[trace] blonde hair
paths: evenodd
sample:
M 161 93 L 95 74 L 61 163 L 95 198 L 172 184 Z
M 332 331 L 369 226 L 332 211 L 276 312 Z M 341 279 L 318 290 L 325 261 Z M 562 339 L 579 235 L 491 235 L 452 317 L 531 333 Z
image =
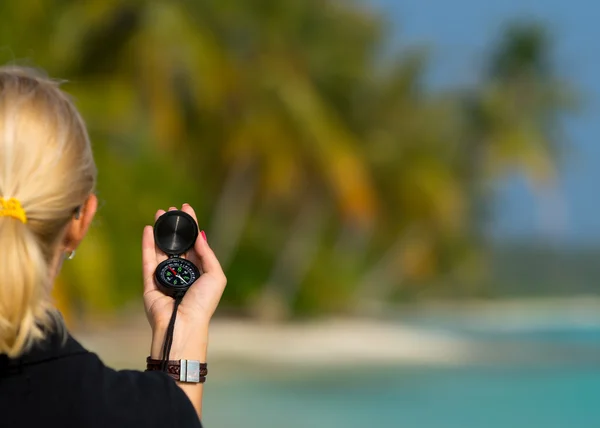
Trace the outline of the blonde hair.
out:
M 43 339 L 46 333 L 55 328 L 65 332 L 50 298 L 52 269 L 66 228 L 76 211 L 94 190 L 96 179 L 96 169 L 85 124 L 69 97 L 60 89 L 58 83 L 42 76 L 32 70 L 19 67 L 0 67 L 0 198 L 17 198 L 26 213 L 27 223 L 11 217 L 0 217 L 0 353 L 14 358 L 26 351 L 37 341 Z

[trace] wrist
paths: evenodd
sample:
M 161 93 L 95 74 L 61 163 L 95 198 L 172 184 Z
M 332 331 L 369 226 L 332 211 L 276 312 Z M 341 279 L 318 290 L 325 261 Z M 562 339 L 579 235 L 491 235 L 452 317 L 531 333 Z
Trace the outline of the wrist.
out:
M 188 359 L 206 362 L 208 343 L 208 326 L 193 328 L 188 326 L 183 323 L 179 325 L 176 323 L 173 334 L 173 340 L 170 353 L 168 357 L 171 360 Z M 150 356 L 153 359 L 161 359 L 165 337 L 167 330 L 167 326 L 158 326 L 153 329 Z

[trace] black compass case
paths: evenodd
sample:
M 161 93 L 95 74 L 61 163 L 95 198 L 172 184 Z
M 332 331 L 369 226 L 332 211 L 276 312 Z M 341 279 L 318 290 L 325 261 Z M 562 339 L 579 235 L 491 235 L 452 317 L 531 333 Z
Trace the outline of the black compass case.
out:
M 165 294 L 172 295 L 186 291 L 191 284 L 175 286 L 166 282 L 161 279 L 161 274 L 170 263 L 182 263 L 192 268 L 200 275 L 198 268 L 189 261 L 180 257 L 193 247 L 198 237 L 198 227 L 196 221 L 188 214 L 180 210 L 172 210 L 165 213 L 156 220 L 154 227 L 154 236 L 156 246 L 168 256 L 168 259 L 159 264 L 156 269 L 155 274 L 156 283 Z

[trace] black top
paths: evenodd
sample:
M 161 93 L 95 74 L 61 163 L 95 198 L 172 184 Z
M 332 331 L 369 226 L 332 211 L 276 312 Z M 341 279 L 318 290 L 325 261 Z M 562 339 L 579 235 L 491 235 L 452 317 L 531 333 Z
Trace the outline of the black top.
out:
M 144 372 L 128 370 L 116 371 L 105 366 L 98 356 L 86 350 L 70 336 L 64 345 L 56 335 L 52 335 L 18 360 L 12 360 L 0 354 L 0 426 L 4 428 L 54 427 L 67 428 L 104 428 L 137 427 L 202 428 L 192 403 L 171 377 L 161 372 Z

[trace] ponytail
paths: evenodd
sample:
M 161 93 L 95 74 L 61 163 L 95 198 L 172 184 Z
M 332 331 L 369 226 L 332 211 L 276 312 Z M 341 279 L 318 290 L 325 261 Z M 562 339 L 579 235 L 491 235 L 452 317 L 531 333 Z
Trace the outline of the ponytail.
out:
M 48 291 L 48 264 L 34 235 L 24 223 L 14 218 L 5 217 L 0 219 L 0 354 L 5 354 L 11 357 L 16 357 L 29 348 L 32 343 L 42 338 L 44 328 L 51 328 L 52 318 L 50 311 Z

